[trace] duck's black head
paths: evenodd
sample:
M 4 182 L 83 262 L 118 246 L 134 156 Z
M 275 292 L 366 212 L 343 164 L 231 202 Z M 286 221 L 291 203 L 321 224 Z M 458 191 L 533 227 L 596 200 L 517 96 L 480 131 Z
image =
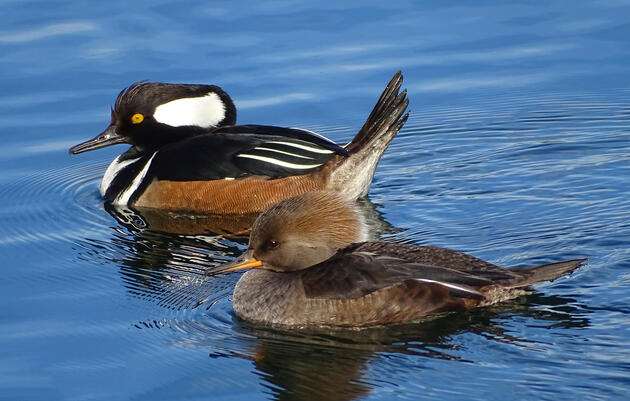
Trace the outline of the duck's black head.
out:
M 138 82 L 120 92 L 111 113 L 111 121 L 106 130 L 94 138 L 70 148 L 70 153 L 76 154 L 120 143 L 127 143 L 136 147 L 138 151 L 145 152 L 157 149 L 163 146 L 210 130 L 216 127 L 234 125 L 236 121 L 236 109 L 229 95 L 218 86 L 189 84 L 173 84 L 154 82 Z

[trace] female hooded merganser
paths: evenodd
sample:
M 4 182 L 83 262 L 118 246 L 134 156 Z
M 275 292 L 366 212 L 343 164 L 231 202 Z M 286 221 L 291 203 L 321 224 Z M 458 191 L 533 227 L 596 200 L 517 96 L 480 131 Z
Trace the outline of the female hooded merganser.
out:
M 341 193 L 346 199 L 355 199 L 367 193 L 378 161 L 393 138 L 406 121 L 408 114 L 404 114 L 407 107 L 406 90 L 401 91 L 402 75 L 399 70 L 388 84 L 363 127 L 349 144 L 342 147 L 322 136 L 308 130 L 257 125 L 236 126 L 236 109 L 230 97 L 217 86 L 172 84 L 144 82 L 134 84 L 120 93 L 112 110 L 111 123 L 105 131 L 93 139 L 72 147 L 69 152 L 76 154 L 120 143 L 132 144 L 131 148 L 114 160 L 105 173 L 100 188 L 101 195 L 112 204 L 211 214 L 242 214 L 259 212 L 283 199 L 312 190 L 329 190 Z
M 551 281 L 576 269 L 585 259 L 570 260 L 531 267 L 506 269 L 452 249 L 382 242 L 365 242 L 366 232 L 362 217 L 353 204 L 331 192 L 318 191 L 299 195 L 285 200 L 264 211 L 254 223 L 247 251 L 235 261 L 208 271 L 209 275 L 251 268 L 238 280 L 232 296 L 235 313 L 244 319 L 264 324 L 288 326 L 367 326 L 416 321 L 428 315 L 489 305 L 525 294 L 531 285 L 543 281 Z

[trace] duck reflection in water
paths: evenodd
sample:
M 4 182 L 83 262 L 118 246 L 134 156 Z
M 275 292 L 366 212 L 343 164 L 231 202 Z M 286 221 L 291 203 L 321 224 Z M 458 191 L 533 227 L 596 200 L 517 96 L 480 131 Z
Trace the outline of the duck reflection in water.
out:
M 104 208 L 119 224 L 137 236 L 142 236 L 144 232 L 154 232 L 186 236 L 224 237 L 239 243 L 247 244 L 253 223 L 260 213 L 239 215 L 217 215 L 170 212 L 157 209 L 121 206 L 106 202 Z M 402 231 L 384 220 L 376 205 L 367 198 L 361 198 L 355 202 L 365 218 L 371 240 L 377 240 L 379 235 L 393 233 Z
M 519 338 L 503 329 L 502 325 L 519 316 L 534 319 L 531 325 L 568 328 L 584 328 L 589 322 L 583 318 L 573 317 L 565 306 L 562 311 L 539 310 L 531 307 L 537 303 L 545 305 L 566 304 L 574 301 L 569 298 L 530 296 L 496 306 L 469 312 L 455 312 L 414 324 L 375 327 L 358 330 L 345 329 L 313 330 L 303 332 L 299 334 L 242 326 L 236 330 L 255 335 L 257 339 L 253 360 L 254 371 L 259 373 L 268 384 L 276 400 L 328 400 L 337 401 L 358 399 L 366 396 L 385 382 L 401 382 L 394 371 L 381 376 L 373 365 L 388 365 L 388 361 L 379 361 L 380 358 L 397 358 L 396 364 L 403 372 L 410 362 L 415 368 L 428 364 L 431 359 L 446 359 L 456 362 L 477 362 L 459 358 L 466 341 L 458 336 L 465 333 L 478 335 L 491 340 L 519 347 L 545 346 L 527 339 Z M 418 384 L 422 384 L 422 373 L 419 369 Z M 369 366 L 374 368 L 371 374 Z
M 157 209 L 122 206 L 109 203 L 105 203 L 105 210 L 123 226 L 136 235 L 142 235 L 143 232 L 147 231 L 186 236 L 192 236 L 227 237 L 234 240 L 246 243 L 253 224 L 258 214 L 230 215 L 216 215 L 206 214 L 200 215 L 196 214 L 166 211 Z
M 468 345 L 478 346 L 478 340 L 471 340 L 470 335 L 483 337 L 489 341 L 525 349 L 544 349 L 551 346 L 548 341 L 550 330 L 567 330 L 587 327 L 590 323 L 585 316 L 577 314 L 574 298 L 532 294 L 489 307 L 466 312 L 454 312 L 437 316 L 411 324 L 371 327 L 359 330 L 343 328 L 315 328 L 296 330 L 284 330 L 255 325 L 234 316 L 232 324 L 233 335 L 226 336 L 222 328 L 216 329 L 217 321 L 211 315 L 218 305 L 205 304 L 196 310 L 201 318 L 168 321 L 182 333 L 183 342 L 177 346 L 192 347 L 208 354 L 210 358 L 237 358 L 251 361 L 251 373 L 261 378 L 260 383 L 274 400 L 327 400 L 336 401 L 362 399 L 387 382 L 397 383 L 411 365 L 417 372 L 418 385 L 432 385 L 422 382 L 422 368 L 435 359 L 449 360 L 455 363 L 475 363 L 485 361 L 464 359 L 460 355 L 479 355 L 465 351 Z M 545 341 L 540 343 L 534 339 L 520 337 L 513 327 L 515 322 L 524 322 L 534 330 L 544 330 Z M 199 386 L 200 396 L 212 390 L 201 383 L 194 383 Z M 208 361 L 209 366 L 214 366 L 214 362 Z M 390 368 L 395 365 L 399 370 Z

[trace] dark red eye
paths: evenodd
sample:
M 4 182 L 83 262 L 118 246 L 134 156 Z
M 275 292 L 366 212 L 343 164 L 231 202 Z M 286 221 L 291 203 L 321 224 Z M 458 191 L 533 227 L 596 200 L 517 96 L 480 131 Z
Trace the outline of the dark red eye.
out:
M 273 250 L 275 249 L 280 245 L 278 241 L 274 240 L 268 240 L 266 246 L 267 249 L 269 250 Z

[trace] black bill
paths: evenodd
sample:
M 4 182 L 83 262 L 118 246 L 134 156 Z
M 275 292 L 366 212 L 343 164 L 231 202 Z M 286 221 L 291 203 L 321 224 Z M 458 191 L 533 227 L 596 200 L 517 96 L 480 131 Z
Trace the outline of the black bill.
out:
M 77 154 L 92 150 L 98 149 L 112 145 L 126 142 L 125 138 L 117 134 L 115 130 L 115 126 L 110 125 L 106 130 L 94 138 L 85 142 L 79 144 L 69 149 L 70 154 Z

